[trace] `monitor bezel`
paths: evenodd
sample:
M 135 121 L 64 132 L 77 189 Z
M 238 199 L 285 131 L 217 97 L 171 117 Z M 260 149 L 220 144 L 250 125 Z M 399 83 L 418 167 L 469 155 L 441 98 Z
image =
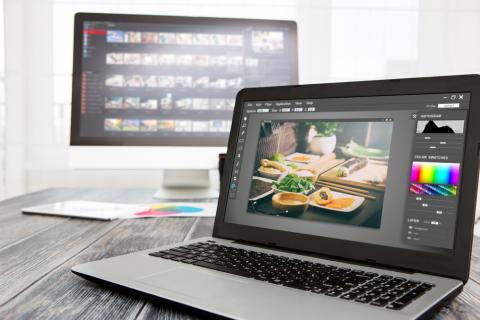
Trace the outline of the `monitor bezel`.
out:
M 295 21 L 281 20 L 244 19 L 228 18 L 199 17 L 181 16 L 174 16 L 119 14 L 91 13 L 82 13 L 75 13 L 74 32 L 74 44 L 73 63 L 72 86 L 72 102 L 70 140 L 70 146 L 171 146 L 190 147 L 194 146 L 203 147 L 222 147 L 227 145 L 228 137 L 221 137 L 215 138 L 207 137 L 203 139 L 192 139 L 189 137 L 177 137 L 166 139 L 160 139 L 157 137 L 82 137 L 80 134 L 81 91 L 82 53 L 82 44 L 83 26 L 85 21 L 117 21 L 137 23 L 153 23 L 202 24 L 208 25 L 217 24 L 224 25 L 249 26 L 253 23 L 259 27 L 283 27 L 292 30 L 292 40 L 294 45 L 297 49 L 292 54 L 292 78 L 294 83 L 298 83 L 298 55 L 297 26 Z
M 221 190 L 213 234 L 216 237 L 271 246 L 364 263 L 368 263 L 444 276 L 459 279 L 465 282 L 468 281 L 475 212 L 478 174 L 478 156 L 480 137 L 480 127 L 475 123 L 475 119 L 480 119 L 480 76 L 475 75 L 403 79 L 294 86 L 259 88 L 249 88 L 241 90 L 237 96 L 233 122 L 228 147 L 228 153 L 221 185 Z M 455 233 L 454 247 L 451 255 L 440 254 L 330 238 L 229 223 L 225 222 L 225 212 L 228 199 L 229 182 L 232 172 L 234 152 L 239 130 L 243 105 L 246 101 L 284 100 L 322 98 L 381 96 L 420 94 L 442 94 L 448 92 L 471 92 L 469 114 L 467 121 L 465 148 L 461 176 L 461 189 Z

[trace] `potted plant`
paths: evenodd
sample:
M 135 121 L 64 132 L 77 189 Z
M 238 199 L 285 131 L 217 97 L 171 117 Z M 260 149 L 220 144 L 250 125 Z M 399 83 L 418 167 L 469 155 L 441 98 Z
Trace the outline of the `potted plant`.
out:
M 315 122 L 312 126 L 316 133 L 312 139 L 310 143 L 310 150 L 315 154 L 324 155 L 332 153 L 334 151 L 336 144 L 336 137 L 335 133 L 340 131 L 339 123 L 335 122 Z

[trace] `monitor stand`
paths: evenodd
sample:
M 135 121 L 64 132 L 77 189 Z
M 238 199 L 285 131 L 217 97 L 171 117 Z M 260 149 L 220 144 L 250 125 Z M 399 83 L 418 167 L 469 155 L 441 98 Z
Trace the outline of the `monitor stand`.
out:
M 180 170 L 167 169 L 163 171 L 163 187 L 156 192 L 153 196 L 154 199 L 185 200 L 190 200 L 211 199 L 218 198 L 219 194 L 219 179 L 217 170 L 210 170 L 206 169 L 202 170 Z

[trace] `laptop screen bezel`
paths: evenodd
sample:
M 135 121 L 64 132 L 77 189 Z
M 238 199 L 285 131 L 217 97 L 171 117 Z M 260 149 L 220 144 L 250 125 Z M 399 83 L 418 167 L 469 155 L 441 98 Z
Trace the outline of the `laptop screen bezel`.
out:
M 468 280 L 470 259 L 473 236 L 473 226 L 475 213 L 478 176 L 478 154 L 480 138 L 480 127 L 474 123 L 474 119 L 480 119 L 480 76 L 476 75 L 403 79 L 294 86 L 259 88 L 249 88 L 241 90 L 237 96 L 228 147 L 228 152 L 221 184 L 221 189 L 213 233 L 214 237 L 248 242 L 321 255 L 406 269 L 459 279 L 465 282 Z M 467 121 L 465 148 L 461 173 L 461 188 L 455 232 L 453 253 L 449 255 L 391 247 L 276 230 L 229 223 L 225 222 L 225 212 L 228 199 L 228 187 L 233 165 L 233 155 L 235 149 L 244 102 L 249 101 L 281 100 L 379 96 L 432 94 L 441 94 L 451 92 L 471 92 L 469 113 Z

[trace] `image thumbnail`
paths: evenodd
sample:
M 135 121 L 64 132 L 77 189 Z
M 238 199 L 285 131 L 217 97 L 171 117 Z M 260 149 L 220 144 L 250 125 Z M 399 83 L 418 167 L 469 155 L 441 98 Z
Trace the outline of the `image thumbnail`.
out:
M 158 101 L 155 99 L 142 99 L 140 102 L 140 107 L 141 109 L 150 110 L 156 110 L 158 107 Z
M 243 66 L 243 57 L 241 56 L 233 56 L 231 57 L 227 57 L 227 66 L 230 67 L 239 67 Z
M 224 120 L 210 120 L 209 123 L 209 132 L 226 132 L 230 130 L 230 127 L 228 126 L 228 122 Z
M 160 98 L 160 109 L 165 110 L 171 110 L 172 108 L 172 94 L 170 93 L 168 93 L 164 95 Z
M 140 130 L 140 120 L 136 119 L 124 119 L 123 122 L 123 131 L 128 132 L 136 132 Z
M 175 43 L 181 45 L 189 45 L 193 44 L 193 35 L 190 33 L 176 33 L 175 36 Z
M 327 223 L 332 223 L 376 229 L 380 228 L 387 177 L 393 123 L 384 119 L 366 120 L 349 119 L 344 121 L 326 120 L 299 120 L 283 121 L 275 120 L 261 122 L 247 212 L 257 214 Z
M 256 58 L 247 57 L 246 59 L 245 57 L 245 66 L 249 68 L 259 67 L 259 60 Z
M 418 120 L 417 123 L 417 127 L 416 134 L 431 134 L 442 133 L 459 134 L 463 134 L 464 128 L 464 120 Z
M 145 132 L 153 132 L 157 131 L 157 120 L 151 119 L 140 120 L 140 131 Z
M 123 105 L 123 97 L 119 96 L 116 96 L 112 97 L 105 97 L 105 108 L 108 109 L 122 109 Z
M 211 39 L 211 43 L 212 45 L 225 46 L 227 43 L 227 36 L 224 34 L 212 34 Z
M 226 36 L 226 44 L 230 46 L 243 46 L 243 35 L 237 34 L 230 34 Z
M 210 80 L 208 76 L 203 76 L 194 79 L 192 85 L 193 88 L 208 88 Z
M 192 109 L 197 110 L 208 110 L 209 108 L 209 99 L 207 98 L 193 98 L 192 103 Z
M 123 43 L 124 41 L 124 32 L 119 30 L 107 30 L 107 42 L 110 43 Z
M 141 75 L 129 75 L 131 76 L 126 76 L 125 81 L 125 87 L 143 87 L 143 79 Z
M 139 109 L 140 107 L 140 97 L 125 97 L 123 105 L 124 110 L 125 109 Z
M 191 132 L 192 130 L 191 123 L 193 122 L 190 120 L 176 120 L 175 123 L 175 132 Z
M 157 61 L 158 65 L 164 66 L 168 66 L 175 65 L 176 61 L 176 58 L 174 54 L 160 54 L 159 56 L 158 54 Z
M 142 32 L 141 38 L 141 42 L 145 44 L 156 44 L 158 41 L 158 33 L 154 32 Z
M 129 31 L 124 33 L 124 42 L 127 43 L 141 43 L 141 32 L 137 32 Z
M 192 121 L 192 131 L 195 132 L 208 132 L 209 130 L 209 125 L 208 121 Z
M 227 79 L 226 82 L 226 87 L 231 88 L 239 89 L 243 87 L 243 79 L 239 77 L 237 78 Z
M 235 101 L 234 99 L 220 99 L 216 98 L 218 99 L 209 99 L 209 109 L 212 110 L 233 110 Z
M 158 37 L 157 42 L 160 44 L 174 44 L 175 42 L 175 33 L 165 33 L 161 32 L 163 33 L 158 33 Z
M 254 52 L 261 53 L 274 53 L 283 51 L 284 47 L 284 33 L 280 31 L 252 31 L 252 48 Z
M 198 66 L 203 67 L 209 66 L 209 56 L 207 55 L 194 55 L 193 58 L 193 62 L 192 62 L 194 66 Z
M 141 64 L 144 65 L 153 66 L 158 64 L 157 59 L 158 55 L 156 54 L 142 54 L 141 57 Z
M 159 120 L 158 123 L 158 131 L 163 132 L 171 132 L 175 131 L 175 121 L 173 120 Z
M 158 87 L 158 83 L 157 78 L 156 76 L 144 76 L 143 78 L 143 82 L 145 86 L 145 87 L 154 88 Z
M 108 87 L 123 87 L 125 82 L 124 76 L 122 75 L 108 75 L 106 76 L 105 85 Z
M 158 80 L 158 87 L 163 88 L 174 88 L 175 86 L 175 77 L 173 76 L 159 76 L 157 80 Z
M 141 54 L 137 53 L 125 53 L 124 56 L 123 60 L 124 64 L 129 65 L 140 65 L 141 63 Z
M 210 81 L 209 86 L 209 88 L 219 89 L 223 89 L 227 87 L 227 80 L 222 78 L 220 78 Z
M 175 79 L 175 87 L 180 88 L 188 88 L 192 87 L 192 77 L 190 76 L 176 76 Z
M 213 67 L 223 67 L 227 65 L 227 57 L 223 55 L 219 55 L 221 56 L 210 56 L 209 61 L 209 65 Z
M 179 66 L 191 66 L 193 62 L 193 55 L 188 55 L 182 54 L 184 55 L 176 55 L 175 57 L 176 59 L 175 64 Z
M 191 109 L 192 105 L 192 99 L 190 98 L 182 98 L 184 99 L 179 99 L 175 101 L 175 108 L 178 109 Z
M 107 53 L 106 56 L 106 64 L 117 65 L 122 65 L 124 62 L 124 57 L 123 53 Z
M 114 132 L 118 131 L 122 131 L 122 119 L 114 118 L 106 118 L 104 122 L 104 130 L 107 131 L 114 131 Z
M 198 45 L 209 45 L 212 43 L 211 39 L 211 35 L 209 34 L 196 33 L 194 34 L 193 35 L 193 44 Z

